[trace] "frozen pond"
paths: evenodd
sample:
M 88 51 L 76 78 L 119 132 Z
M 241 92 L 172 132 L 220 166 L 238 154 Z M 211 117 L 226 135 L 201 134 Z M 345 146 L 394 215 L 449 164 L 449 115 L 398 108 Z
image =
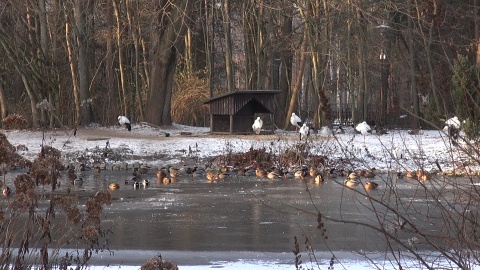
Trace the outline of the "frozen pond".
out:
M 388 246 L 381 234 L 356 224 L 355 221 L 377 224 L 379 216 L 375 214 L 381 211 L 388 220 L 388 211 L 380 207 L 372 209 L 371 198 L 386 202 L 392 198 L 391 193 L 395 192 L 398 200 L 408 200 L 419 214 L 423 208 L 432 207 L 421 193 L 417 182 L 410 180 L 397 180 L 387 175 L 375 179 L 380 188 L 367 192 L 360 186 L 353 190 L 343 186 L 343 178 L 327 179 L 323 184 L 316 184 L 310 177 L 304 180 L 296 179 L 261 180 L 255 177 L 233 176 L 212 184 L 204 178 L 181 177 L 168 184 L 158 183 L 154 172 L 149 172 L 143 177 L 151 183 L 146 187 L 134 188 L 132 184 L 125 184 L 125 180 L 132 178 L 131 174 L 124 171 L 103 171 L 99 173 L 87 172 L 83 175 L 83 185 L 74 185 L 63 176 L 58 192 L 69 192 L 80 196 L 92 194 L 114 182 L 120 185 L 120 189 L 112 191 L 113 203 L 104 209 L 104 226 L 112 228 L 114 234 L 110 236 L 109 247 L 114 251 L 113 255 L 106 253 L 94 257 L 93 264 L 140 265 L 153 256 L 160 254 L 167 260 L 171 260 L 180 265 L 207 265 L 219 261 L 224 263 L 239 260 L 265 262 L 271 266 L 278 264 L 294 267 L 294 235 L 298 238 L 304 261 L 308 259 L 304 246 L 306 235 L 317 254 L 317 259 L 326 266 L 334 255 L 337 259 L 354 260 L 362 259 L 356 253 L 370 253 L 382 260 L 380 253 L 385 252 Z M 330 218 L 349 221 L 345 223 L 324 221 L 326 231 L 318 230 L 317 209 Z M 413 234 L 404 234 L 399 236 L 406 244 Z M 423 225 L 434 230 L 436 226 L 426 221 Z M 7 178 L 7 184 L 12 185 L 12 179 Z M 431 219 L 439 218 L 432 215 Z

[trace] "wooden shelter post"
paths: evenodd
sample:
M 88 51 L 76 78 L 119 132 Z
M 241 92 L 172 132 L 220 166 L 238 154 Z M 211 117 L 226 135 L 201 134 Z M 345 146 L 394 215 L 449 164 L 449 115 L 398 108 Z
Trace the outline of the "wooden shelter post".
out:
M 213 122 L 214 124 L 213 118 L 213 114 L 210 114 L 210 130 L 213 130 Z

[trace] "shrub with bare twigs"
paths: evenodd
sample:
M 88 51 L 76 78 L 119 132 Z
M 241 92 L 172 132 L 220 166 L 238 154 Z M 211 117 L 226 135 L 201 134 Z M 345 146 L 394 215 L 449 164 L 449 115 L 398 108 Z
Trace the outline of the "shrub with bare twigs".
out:
M 71 267 L 81 268 L 86 266 L 92 255 L 99 251 L 108 250 L 108 235 L 112 232 L 108 229 L 103 228 L 101 221 L 103 206 L 111 203 L 111 196 L 108 190 L 103 189 L 87 200 L 83 208 L 79 202 L 80 198 L 72 195 L 55 192 L 61 166 L 59 159 L 61 155 L 61 151 L 49 146 L 42 146 L 42 150 L 32 164 L 30 170 L 30 174 L 19 174 L 14 180 L 13 198 L 4 200 L 0 205 L 0 238 L 4 239 L 0 253 L 0 265 L 7 266 L 16 269 L 28 269 L 34 266 L 49 269 L 55 268 L 64 269 Z M 0 154 L 12 162 L 15 162 L 14 148 L 9 143 L 4 136 L 0 136 Z M 67 252 L 60 256 L 60 250 L 74 244 L 82 250 L 75 252 Z M 51 185 L 50 195 L 45 196 L 37 186 Z M 41 209 L 39 205 L 47 205 L 47 210 Z

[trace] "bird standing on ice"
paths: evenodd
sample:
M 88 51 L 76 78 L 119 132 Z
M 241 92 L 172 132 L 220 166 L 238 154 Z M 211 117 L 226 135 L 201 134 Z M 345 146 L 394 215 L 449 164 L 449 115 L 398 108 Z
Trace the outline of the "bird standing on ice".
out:
M 257 118 L 254 122 L 252 126 L 253 131 L 258 135 L 259 135 L 263 125 L 263 122 L 260 117 L 257 117 Z
M 306 141 L 307 139 L 308 141 L 308 138 L 310 131 L 309 132 L 310 129 L 306 123 L 304 123 L 300 129 L 299 134 L 300 132 L 300 142 L 304 137 Z
M 359 132 L 364 136 L 364 144 L 365 142 L 365 137 L 371 129 L 369 125 L 364 121 L 363 122 L 358 124 L 355 129 Z
M 129 130 L 127 131 L 131 131 L 131 126 L 130 122 L 128 118 L 124 116 L 118 116 L 118 120 L 120 125 L 123 126 Z
M 300 125 L 302 125 L 302 120 L 294 113 L 292 113 L 292 115 L 290 119 L 291 124 L 296 127 L 296 130 L 300 128 Z

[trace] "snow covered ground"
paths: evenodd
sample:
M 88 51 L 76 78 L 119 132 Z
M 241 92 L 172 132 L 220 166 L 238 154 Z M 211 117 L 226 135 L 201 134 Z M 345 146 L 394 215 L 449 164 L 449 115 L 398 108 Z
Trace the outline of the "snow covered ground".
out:
M 129 163 L 136 162 L 157 166 L 181 163 L 187 160 L 201 160 L 205 158 L 232 153 L 246 152 L 250 149 L 266 148 L 273 153 L 279 153 L 299 143 L 298 132 L 278 130 L 272 135 L 210 135 L 209 128 L 199 127 L 192 127 L 175 124 L 167 128 L 157 128 L 146 124 L 134 125 L 131 133 L 119 126 L 105 127 L 98 126 L 79 129 L 74 136 L 74 130 L 18 131 L 3 131 L 14 146 L 24 145 L 29 149 L 18 153 L 33 161 L 42 144 L 54 147 L 62 151 L 66 163 L 79 161 L 79 157 L 90 163 L 98 162 L 99 153 L 107 149 L 112 152 L 119 154 L 119 158 L 109 156 L 101 161 L 107 163 L 125 162 Z M 479 169 L 477 164 L 470 164 L 471 148 L 461 141 L 460 146 L 452 146 L 447 136 L 443 131 L 433 130 L 422 131 L 420 135 L 411 135 L 407 130 L 389 130 L 387 134 L 382 135 L 340 134 L 333 136 L 324 136 L 320 134 L 311 134 L 308 142 L 310 154 L 326 156 L 334 167 L 340 160 L 346 167 L 357 168 L 375 168 L 382 171 L 401 170 L 415 170 L 421 168 L 432 171 L 445 170 L 464 170 L 465 165 L 474 171 Z

